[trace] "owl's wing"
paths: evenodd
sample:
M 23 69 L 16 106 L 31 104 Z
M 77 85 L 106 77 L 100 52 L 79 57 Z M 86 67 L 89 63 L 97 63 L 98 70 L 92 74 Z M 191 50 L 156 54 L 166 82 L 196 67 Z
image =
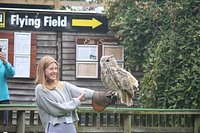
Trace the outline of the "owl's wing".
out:
M 135 77 L 133 77 L 130 73 L 123 69 L 119 67 L 111 67 L 110 71 L 111 73 L 111 79 L 117 88 L 117 89 L 121 90 L 125 90 L 132 96 L 134 96 L 134 92 L 137 88 L 138 86 L 138 82 Z
M 103 69 L 101 72 L 101 80 L 105 88 L 108 88 L 107 84 L 107 80 L 106 77 L 107 79 L 106 75 L 107 76 L 105 71 Z
M 110 78 L 110 72 L 109 74 L 108 69 L 104 68 L 106 69 L 102 69 L 101 72 L 101 80 L 103 84 L 106 89 L 112 90 L 112 88 L 110 84 L 111 78 L 110 80 L 111 76 Z M 114 88 L 113 87 L 113 89 L 114 89 Z

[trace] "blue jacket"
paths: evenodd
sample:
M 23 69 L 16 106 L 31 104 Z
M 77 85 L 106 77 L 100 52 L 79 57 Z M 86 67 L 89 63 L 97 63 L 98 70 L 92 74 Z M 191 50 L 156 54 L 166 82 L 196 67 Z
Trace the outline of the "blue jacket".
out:
M 10 77 L 14 76 L 15 72 L 15 71 L 11 64 L 8 62 L 4 65 L 1 59 L 0 61 L 0 101 L 6 100 L 10 100 L 10 96 L 8 88 L 8 85 L 6 80 L 9 76 Z

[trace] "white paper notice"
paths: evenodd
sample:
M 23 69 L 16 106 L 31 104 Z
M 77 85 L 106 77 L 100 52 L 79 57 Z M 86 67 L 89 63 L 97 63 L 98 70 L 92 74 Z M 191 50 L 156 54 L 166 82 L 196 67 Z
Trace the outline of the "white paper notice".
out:
M 31 43 L 31 34 L 29 33 L 22 33 L 19 32 L 15 33 L 14 52 L 16 54 L 30 54 L 30 50 L 32 49 L 30 49 Z
M 30 56 L 27 57 L 23 56 L 15 56 L 14 63 L 15 73 L 15 77 L 30 77 Z
M 14 63 L 15 73 L 15 77 L 30 77 L 30 64 L 31 48 L 31 33 L 19 32 L 15 32 L 14 41 Z
M 77 46 L 77 55 L 76 59 L 79 60 L 80 60 L 84 61 L 82 60 L 87 61 L 97 61 L 98 59 L 98 48 L 97 46 L 81 45 L 82 46 L 78 45 Z

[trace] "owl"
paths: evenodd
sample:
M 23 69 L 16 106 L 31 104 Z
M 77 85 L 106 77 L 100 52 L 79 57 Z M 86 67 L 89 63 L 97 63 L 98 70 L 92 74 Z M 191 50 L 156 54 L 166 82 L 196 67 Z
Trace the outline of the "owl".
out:
M 120 99 L 121 103 L 126 105 L 128 106 L 132 106 L 133 104 L 133 98 L 136 90 L 138 90 L 138 85 L 139 87 L 138 81 L 131 73 L 122 68 L 117 65 L 117 61 L 115 59 L 113 55 L 109 55 L 111 56 L 102 56 L 100 60 L 101 72 L 101 80 L 105 88 L 109 90 L 110 91 L 117 93 L 117 94 Z

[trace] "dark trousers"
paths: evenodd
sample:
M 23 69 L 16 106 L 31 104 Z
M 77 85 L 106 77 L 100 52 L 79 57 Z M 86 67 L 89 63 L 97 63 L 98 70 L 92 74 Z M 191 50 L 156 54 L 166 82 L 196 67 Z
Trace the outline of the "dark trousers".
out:
M 6 125 L 8 125 L 8 111 L 3 111 L 4 123 Z M 5 101 L 0 101 L 0 104 L 10 104 L 10 101 L 8 100 L 3 100 Z

